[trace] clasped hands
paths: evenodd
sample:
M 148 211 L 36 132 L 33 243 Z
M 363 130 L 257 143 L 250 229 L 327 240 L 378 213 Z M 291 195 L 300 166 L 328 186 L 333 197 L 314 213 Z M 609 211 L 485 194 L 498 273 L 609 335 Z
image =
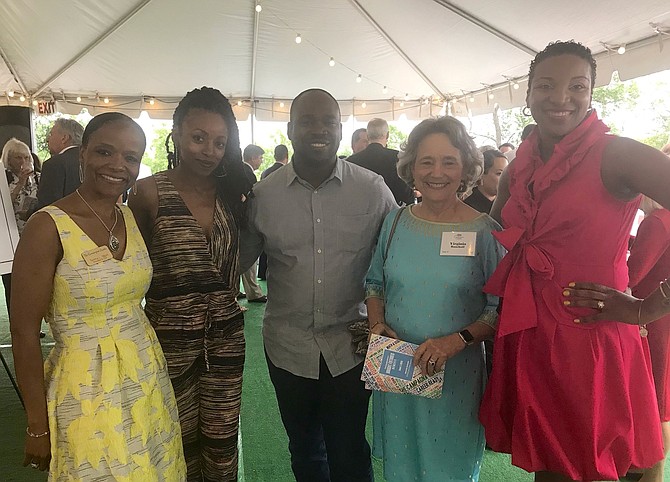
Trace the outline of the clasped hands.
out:
M 465 348 L 465 342 L 455 333 L 446 336 L 435 338 L 430 338 L 419 345 L 414 355 L 414 365 L 419 367 L 422 373 L 426 375 L 431 376 L 444 369 L 447 360 L 454 356 Z M 398 338 L 396 332 L 383 322 L 379 322 L 370 329 L 370 334 L 376 334 L 393 338 Z

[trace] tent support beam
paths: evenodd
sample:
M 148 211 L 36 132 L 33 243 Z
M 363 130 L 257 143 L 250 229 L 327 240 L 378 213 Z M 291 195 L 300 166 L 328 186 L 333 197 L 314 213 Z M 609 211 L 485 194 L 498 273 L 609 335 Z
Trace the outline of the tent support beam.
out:
M 259 32 L 260 13 L 256 11 L 256 1 L 253 2 L 254 14 L 253 41 L 252 46 L 252 59 L 250 85 L 250 99 L 252 108 L 251 117 L 251 142 L 254 143 L 254 121 L 256 104 L 255 103 L 255 88 L 257 65 L 258 38 Z
M 485 30 L 493 35 L 526 53 L 532 57 L 536 56 L 538 52 L 516 39 L 511 37 L 471 14 L 454 5 L 449 0 L 432 0 L 437 4 L 451 11 L 466 20 Z
M 0 56 L 4 62 L 10 72 L 24 94 L 29 94 L 24 84 L 13 65 L 9 60 L 6 54 L 0 45 Z
M 442 98 L 446 98 L 447 97 L 409 57 L 379 24 L 363 7 L 358 0 L 349 0 L 352 4 L 370 24 L 374 27 L 405 61 L 422 79 L 434 92 Z
M 100 44 L 108 37 L 116 31 L 132 18 L 144 7 L 152 0 L 142 0 L 136 7 L 113 25 L 99 37 L 90 44 L 55 73 L 38 88 L 33 94 L 33 96 L 39 95 L 55 81 L 75 64 Z

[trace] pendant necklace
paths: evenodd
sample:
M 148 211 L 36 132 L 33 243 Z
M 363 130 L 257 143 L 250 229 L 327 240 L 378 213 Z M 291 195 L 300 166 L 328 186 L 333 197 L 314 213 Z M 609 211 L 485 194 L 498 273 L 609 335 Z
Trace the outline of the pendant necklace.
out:
M 113 230 L 116 226 L 118 221 L 118 213 L 116 205 L 114 210 L 115 218 L 114 223 L 111 229 L 109 228 L 103 220 L 92 207 L 84 198 L 80 193 L 78 188 L 76 192 L 81 199 L 84 203 L 98 219 L 109 233 L 109 237 L 107 245 L 112 253 L 116 253 L 120 247 L 120 243 L 117 237 L 113 234 Z

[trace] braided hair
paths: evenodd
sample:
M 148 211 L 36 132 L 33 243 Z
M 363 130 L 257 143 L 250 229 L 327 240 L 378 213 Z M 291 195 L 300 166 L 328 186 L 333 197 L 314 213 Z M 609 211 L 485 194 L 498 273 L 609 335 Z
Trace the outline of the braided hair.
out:
M 222 161 L 213 173 L 217 182 L 217 194 L 231 211 L 237 223 L 242 223 L 244 219 L 244 210 L 242 196 L 249 197 L 252 186 L 244 173 L 239 138 L 239 131 L 233 111 L 229 101 L 219 90 L 205 86 L 188 92 L 184 98 L 180 101 L 173 115 L 173 127 L 180 128 L 185 117 L 191 109 L 201 109 L 221 115 L 228 129 L 228 137 Z M 170 150 L 170 139 L 174 147 L 174 141 L 170 133 L 166 139 L 165 144 L 168 160 L 168 169 L 174 169 L 180 163 L 178 149 Z
M 586 61 L 590 65 L 591 71 L 591 90 L 595 85 L 597 65 L 595 60 L 589 48 L 573 40 L 568 41 L 558 41 L 550 43 L 542 51 L 537 54 L 530 64 L 527 87 L 527 98 L 530 93 L 532 83 L 537 65 L 548 58 L 563 55 L 574 55 Z

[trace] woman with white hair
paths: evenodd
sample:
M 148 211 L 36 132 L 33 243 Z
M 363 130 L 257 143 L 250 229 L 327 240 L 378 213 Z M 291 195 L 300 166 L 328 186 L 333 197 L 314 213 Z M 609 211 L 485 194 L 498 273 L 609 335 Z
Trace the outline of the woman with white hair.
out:
M 36 203 L 39 178 L 39 173 L 34 172 L 33 160 L 29 147 L 21 141 L 15 138 L 10 138 L 3 147 L 0 161 L 4 167 L 17 226 L 20 235 L 26 222 Z M 7 309 L 9 309 L 9 304 L 11 285 L 11 273 L 2 275 Z
M 34 172 L 34 168 L 32 156 L 29 148 L 26 144 L 15 138 L 11 138 L 3 148 L 1 158 L 2 164 L 4 165 L 17 225 L 20 234 L 36 201 L 39 178 L 39 174 Z

